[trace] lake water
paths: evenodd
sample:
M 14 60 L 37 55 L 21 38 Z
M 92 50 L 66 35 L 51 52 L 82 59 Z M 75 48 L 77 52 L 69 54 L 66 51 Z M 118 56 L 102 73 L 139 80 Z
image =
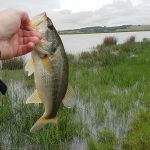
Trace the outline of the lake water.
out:
M 98 44 L 102 44 L 104 38 L 110 36 L 115 36 L 117 38 L 118 42 L 118 43 L 122 43 L 126 41 L 126 39 L 133 35 L 134 36 L 136 37 L 136 41 L 142 41 L 144 37 L 145 38 L 150 38 L 150 31 L 147 31 L 143 32 L 127 32 L 111 33 L 105 33 L 89 34 L 81 34 L 65 35 L 61 35 L 61 38 L 64 44 L 65 48 L 67 52 L 72 53 L 74 54 L 79 53 L 83 51 L 87 51 L 91 50 L 92 47 L 97 45 Z

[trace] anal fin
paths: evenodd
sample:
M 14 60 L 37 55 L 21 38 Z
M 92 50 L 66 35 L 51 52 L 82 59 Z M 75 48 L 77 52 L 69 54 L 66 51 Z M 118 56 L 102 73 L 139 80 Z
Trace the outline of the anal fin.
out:
M 32 95 L 27 99 L 26 104 L 31 103 L 42 103 L 42 102 L 39 96 L 37 89 L 36 89 Z

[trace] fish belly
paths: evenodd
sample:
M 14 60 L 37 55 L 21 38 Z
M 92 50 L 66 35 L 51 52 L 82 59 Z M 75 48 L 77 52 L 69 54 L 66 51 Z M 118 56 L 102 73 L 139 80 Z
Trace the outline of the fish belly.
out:
M 39 94 L 39 96 L 44 105 L 45 109 L 45 111 L 44 116 L 46 117 L 50 116 L 53 108 L 54 92 L 53 88 L 54 82 L 53 84 L 52 74 L 48 73 L 44 68 L 42 64 L 38 63 L 38 66 L 35 67 L 35 74 L 34 72 L 35 84 L 36 88 Z

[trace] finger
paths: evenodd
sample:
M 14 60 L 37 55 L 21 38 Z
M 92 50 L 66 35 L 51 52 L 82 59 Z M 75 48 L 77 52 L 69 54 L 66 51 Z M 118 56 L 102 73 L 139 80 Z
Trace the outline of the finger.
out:
M 21 56 L 26 54 L 30 52 L 35 48 L 35 44 L 32 42 L 29 43 L 24 45 L 20 45 L 17 52 L 16 56 Z
M 33 31 L 21 30 L 19 33 L 20 36 L 29 37 L 36 36 L 40 38 L 38 39 L 42 39 L 42 37 L 41 33 L 37 32 L 38 31 Z
M 28 15 L 27 12 L 23 11 L 20 11 L 21 23 L 22 26 L 25 27 L 23 26 L 28 26 L 30 24 L 30 20 Z
M 22 44 L 26 44 L 30 42 L 34 42 L 32 43 L 36 44 L 40 43 L 40 39 L 37 37 L 23 37 L 19 39 L 19 43 Z

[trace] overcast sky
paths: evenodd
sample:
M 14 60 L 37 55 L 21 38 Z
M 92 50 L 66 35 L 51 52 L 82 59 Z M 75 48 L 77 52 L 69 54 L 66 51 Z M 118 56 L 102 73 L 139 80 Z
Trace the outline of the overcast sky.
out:
M 18 8 L 26 10 L 29 14 L 31 16 L 33 16 L 40 13 L 44 11 L 46 11 L 49 17 L 51 18 L 55 25 L 58 30 L 78 28 L 92 26 L 111 26 L 127 24 L 150 24 L 150 0 L 27 0 L 23 1 L 19 0 L 0 0 L 0 7 L 1 9 L 10 8 Z

